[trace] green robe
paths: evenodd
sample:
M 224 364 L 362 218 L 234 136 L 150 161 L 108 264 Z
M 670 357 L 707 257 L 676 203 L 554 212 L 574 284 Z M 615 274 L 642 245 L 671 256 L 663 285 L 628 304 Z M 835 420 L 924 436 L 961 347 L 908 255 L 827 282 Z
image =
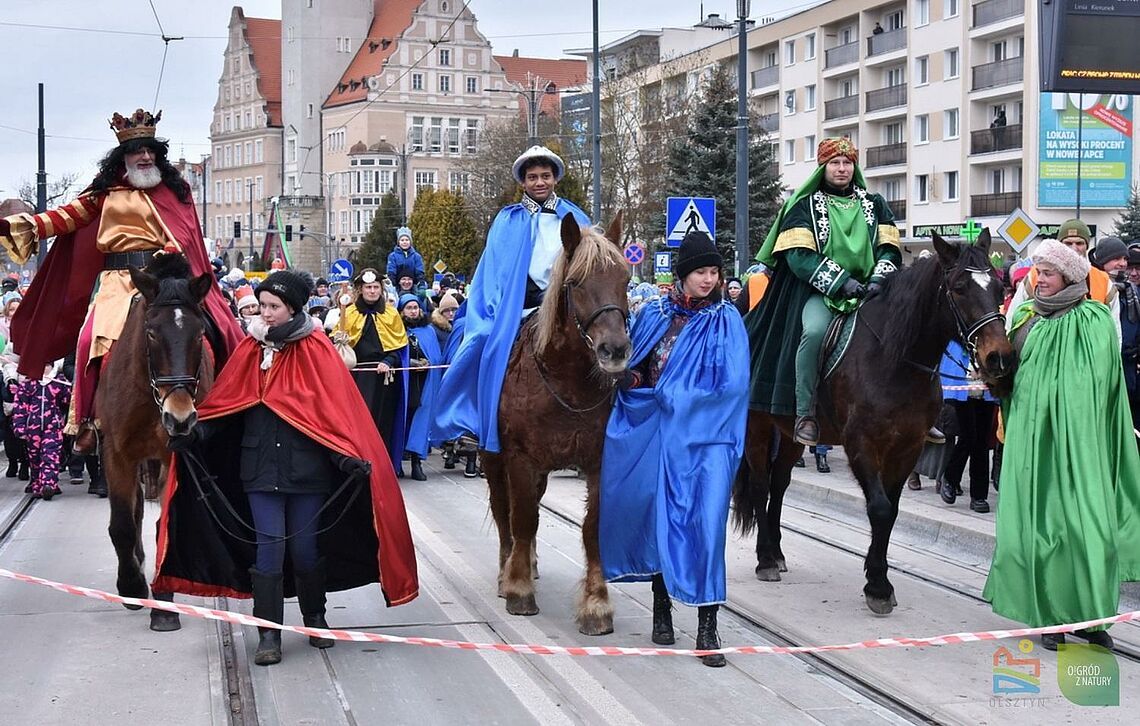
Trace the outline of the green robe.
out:
M 1026 337 L 1012 395 L 1005 413 L 1006 434 L 994 557 L 983 593 L 997 614 L 1035 627 L 1083 621 L 1117 614 L 1120 582 L 1140 579 L 1140 463 L 1127 399 L 1116 330 L 1108 307 L 1088 299 L 1058 318 L 1039 320 Z M 1017 310 L 1014 327 L 1021 325 L 1032 311 L 1031 301 Z
M 751 347 L 752 371 L 750 390 L 750 407 L 778 415 L 795 415 L 795 356 L 802 332 L 801 314 L 805 302 L 813 294 L 824 294 L 832 310 L 850 311 L 855 305 L 839 298 L 839 291 L 851 275 L 863 283 L 881 279 L 898 268 L 901 262 L 898 232 L 888 204 L 880 195 L 865 192 L 865 182 L 857 168 L 854 183 L 859 216 L 841 215 L 844 229 L 836 229 L 825 199 L 815 196 L 823 175 L 822 165 L 784 204 L 756 259 L 774 270 L 763 301 L 744 317 Z

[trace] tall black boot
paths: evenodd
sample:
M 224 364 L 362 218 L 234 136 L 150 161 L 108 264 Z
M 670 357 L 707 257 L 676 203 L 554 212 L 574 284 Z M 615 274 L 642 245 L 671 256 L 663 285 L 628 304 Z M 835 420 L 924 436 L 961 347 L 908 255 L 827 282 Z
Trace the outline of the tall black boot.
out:
M 696 641 L 696 650 L 713 650 L 721 648 L 717 628 L 717 620 L 718 604 L 698 607 L 698 629 Z M 703 664 L 710 667 L 722 667 L 726 665 L 726 657 L 722 654 L 712 654 L 701 657 Z
M 414 454 L 411 457 L 411 462 L 410 466 L 411 470 L 411 478 L 416 481 L 426 481 L 427 479 L 422 466 L 422 460 L 418 455 Z
M 671 614 L 672 608 L 672 603 L 663 579 L 663 575 L 659 573 L 654 575 L 652 581 L 653 603 L 653 617 L 652 642 L 659 645 L 671 645 L 675 643 L 675 638 Z
M 299 606 L 301 612 L 304 625 L 308 627 L 329 628 L 325 618 L 326 608 L 326 595 L 325 574 L 323 562 L 319 562 L 313 570 L 305 572 L 298 571 L 294 574 Z M 312 647 L 319 648 L 331 648 L 336 644 L 333 639 L 314 636 L 309 636 L 309 642 Z
M 283 623 L 283 578 L 281 573 L 271 574 L 262 573 L 251 567 L 250 572 L 254 600 L 253 615 L 258 618 L 277 623 Z M 281 630 L 269 628 L 258 628 L 259 640 L 254 659 L 256 665 L 272 665 L 280 662 L 282 658 L 281 645 Z
M 108 498 L 107 484 L 105 476 L 105 472 L 99 461 L 95 466 L 93 473 L 91 473 L 91 478 L 88 490 L 88 494 L 93 494 L 100 498 Z
M 465 454 L 466 458 L 466 464 L 464 472 L 464 478 L 477 478 L 479 475 L 479 471 L 477 465 L 477 455 L 474 453 Z

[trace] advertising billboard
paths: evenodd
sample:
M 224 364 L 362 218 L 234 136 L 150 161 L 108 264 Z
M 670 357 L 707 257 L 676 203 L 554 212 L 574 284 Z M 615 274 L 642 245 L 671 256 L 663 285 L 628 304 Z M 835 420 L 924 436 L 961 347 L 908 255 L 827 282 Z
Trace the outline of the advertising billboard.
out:
M 1140 94 L 1140 55 L 1132 49 L 1140 32 L 1140 0 L 1039 0 L 1041 37 L 1042 91 L 1077 91 L 1107 93 Z
M 1078 142 L 1080 150 L 1081 207 L 1121 207 L 1127 205 L 1132 183 L 1133 123 L 1132 96 L 1124 95 L 1042 93 L 1040 107 L 1038 207 L 1072 207 L 1076 204 L 1078 172 Z

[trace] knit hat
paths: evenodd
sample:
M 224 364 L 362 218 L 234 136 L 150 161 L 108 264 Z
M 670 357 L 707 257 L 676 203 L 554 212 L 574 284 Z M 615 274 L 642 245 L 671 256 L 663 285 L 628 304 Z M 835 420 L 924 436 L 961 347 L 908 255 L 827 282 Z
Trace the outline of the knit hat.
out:
M 1094 251 L 1094 260 L 1096 265 L 1101 268 L 1109 261 L 1128 257 L 1128 248 L 1121 239 L 1117 237 L 1110 236 L 1099 239 Z
M 1079 219 L 1070 219 L 1061 224 L 1057 233 L 1057 239 L 1062 240 L 1071 236 L 1076 236 L 1082 238 L 1087 244 L 1091 239 L 1091 232 L 1087 224 Z
M 735 284 L 738 289 L 743 287 L 742 283 L 740 279 L 736 277 L 730 277 L 726 282 L 726 287 L 731 287 Z
M 248 285 L 243 285 L 236 290 L 236 306 L 239 312 L 245 307 L 251 305 L 259 305 L 258 300 L 252 288 Z
M 683 239 L 676 260 L 675 267 L 677 279 L 682 280 L 691 272 L 702 267 L 711 266 L 722 267 L 723 259 L 714 242 L 706 233 L 698 231 L 690 231 Z
M 1033 253 L 1032 258 L 1035 264 L 1046 264 L 1055 268 L 1069 284 L 1085 280 L 1088 276 L 1091 268 L 1089 261 L 1084 257 L 1057 240 L 1053 239 L 1046 239 L 1041 242 Z
M 317 308 L 323 308 L 327 309 L 331 307 L 331 298 L 328 296 L 313 296 L 308 300 L 307 307 L 309 311 L 311 311 Z
M 565 168 L 563 160 L 549 148 L 537 144 L 528 149 L 515 160 L 512 169 L 513 176 L 519 184 L 523 184 L 523 167 L 530 161 L 540 159 L 550 164 L 554 170 L 554 176 L 556 183 L 563 178 Z
M 459 303 L 454 292 L 449 291 L 444 293 L 440 298 L 437 307 L 440 312 L 457 309 L 459 307 Z
M 353 279 L 354 286 L 359 287 L 365 284 L 375 283 L 380 281 L 381 277 L 378 271 L 374 268 L 369 267 L 361 270 Z
M 1128 246 L 1128 266 L 1140 266 L 1140 244 L 1133 243 L 1135 244 Z
M 315 286 L 318 287 L 325 286 L 327 287 L 329 283 L 326 279 L 322 277 L 318 277 L 315 281 Z
M 295 313 L 306 309 L 306 305 L 313 285 L 313 278 L 307 273 L 288 270 L 279 270 L 272 273 L 261 282 L 256 289 L 259 300 L 261 293 L 268 292 L 278 297 L 288 305 Z
M 414 281 L 416 276 L 414 271 L 411 267 L 401 266 L 397 268 L 392 282 L 398 283 L 401 278 L 406 277 L 410 278 Z
M 406 236 L 410 241 L 414 241 L 410 227 L 402 226 L 397 228 L 396 232 L 397 242 L 402 237 Z
M 408 303 L 413 302 L 420 304 L 420 300 L 418 296 L 410 293 L 405 293 L 399 297 L 397 304 L 397 310 L 402 312 L 403 309 Z
M 848 137 L 833 137 L 822 140 L 819 144 L 817 149 L 816 158 L 817 164 L 821 166 L 827 164 L 830 160 L 839 156 L 845 156 L 853 163 L 858 164 L 858 151 L 856 147 Z

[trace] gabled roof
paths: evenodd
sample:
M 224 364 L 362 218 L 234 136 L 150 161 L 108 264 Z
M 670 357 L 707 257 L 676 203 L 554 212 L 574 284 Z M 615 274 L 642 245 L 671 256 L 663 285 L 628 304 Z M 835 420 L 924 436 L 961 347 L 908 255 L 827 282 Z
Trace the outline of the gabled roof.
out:
M 559 94 L 564 91 L 582 86 L 587 82 L 587 64 L 585 60 L 571 59 L 553 59 L 494 55 L 494 59 L 502 68 L 509 82 L 525 87 L 529 86 L 531 78 L 536 77 L 555 84 L 558 94 L 542 96 L 540 112 L 550 115 L 558 115 L 560 111 Z
M 246 39 L 250 46 L 252 57 L 252 66 L 258 72 L 258 90 L 265 99 L 269 127 L 282 127 L 281 30 L 281 20 L 254 18 L 246 18 Z
M 397 48 L 399 39 L 412 23 L 413 15 L 424 0 L 375 0 L 372 21 L 366 37 L 337 84 L 331 90 L 324 104 L 325 109 L 367 99 L 367 78 L 378 74 Z

